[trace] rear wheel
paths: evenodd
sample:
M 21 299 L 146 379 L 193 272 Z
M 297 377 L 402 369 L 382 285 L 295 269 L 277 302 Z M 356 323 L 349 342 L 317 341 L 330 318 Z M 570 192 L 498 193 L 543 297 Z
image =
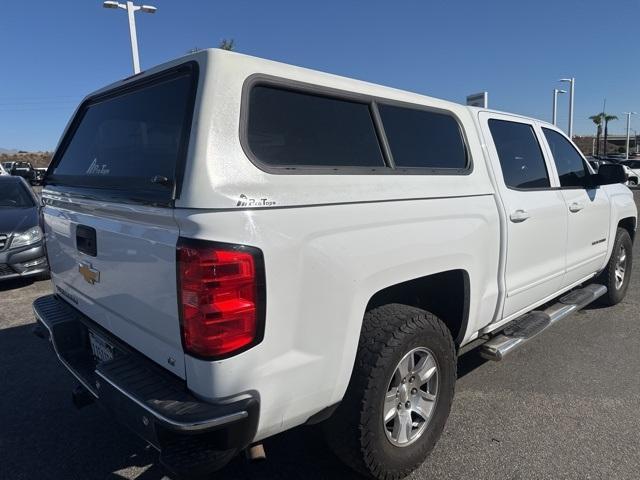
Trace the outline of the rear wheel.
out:
M 347 464 L 361 473 L 380 479 L 389 480 L 402 478 L 422 463 L 437 441 L 448 417 L 453 396 L 456 376 L 456 356 L 454 344 L 449 331 L 442 321 L 429 312 L 399 304 L 390 304 L 371 310 L 365 315 L 355 365 L 347 392 L 336 412 L 324 425 L 329 446 Z
M 609 306 L 617 304 L 624 299 L 630 283 L 633 255 L 632 257 L 632 242 L 628 231 L 618 227 L 611 256 L 605 268 L 598 277 L 598 281 L 607 287 L 607 294 L 601 297 L 601 303 Z

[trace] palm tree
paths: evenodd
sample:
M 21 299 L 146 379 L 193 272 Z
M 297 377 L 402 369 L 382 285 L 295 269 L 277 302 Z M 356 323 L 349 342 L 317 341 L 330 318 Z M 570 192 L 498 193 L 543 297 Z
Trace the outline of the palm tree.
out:
M 608 129 L 608 123 L 611 121 L 618 120 L 618 117 L 614 115 L 610 115 L 603 113 L 604 127 L 604 153 L 606 157 L 607 155 L 607 149 Z
M 602 131 L 602 123 L 604 115 L 604 113 L 600 113 L 589 117 L 597 127 L 597 133 L 596 152 L 596 156 L 598 156 L 599 158 L 600 152 L 600 139 Z

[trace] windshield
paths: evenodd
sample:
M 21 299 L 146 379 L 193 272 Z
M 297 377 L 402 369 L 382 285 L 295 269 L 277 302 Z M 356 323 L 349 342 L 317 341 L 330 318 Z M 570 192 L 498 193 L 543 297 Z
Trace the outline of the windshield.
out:
M 0 208 L 26 208 L 33 207 L 34 205 L 33 199 L 22 183 L 18 182 L 0 182 Z

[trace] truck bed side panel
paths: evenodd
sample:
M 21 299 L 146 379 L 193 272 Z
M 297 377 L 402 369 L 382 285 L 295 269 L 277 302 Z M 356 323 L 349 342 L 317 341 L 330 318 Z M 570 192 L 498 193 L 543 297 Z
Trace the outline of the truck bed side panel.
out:
M 492 320 L 496 303 L 499 245 L 498 215 L 493 195 L 310 207 L 220 212 L 176 209 L 176 218 L 183 236 L 251 245 L 263 249 L 266 266 L 267 310 L 264 341 L 254 348 L 220 362 L 205 362 L 186 356 L 186 375 L 190 389 L 205 398 L 223 398 L 248 388 L 260 391 L 261 411 L 258 437 L 263 438 L 306 420 L 309 415 L 339 401 L 345 392 L 353 365 L 362 321 L 368 301 L 378 291 L 406 280 L 448 270 L 463 269 L 469 274 L 471 287 L 468 336 Z M 304 393 L 293 401 L 284 384 Z

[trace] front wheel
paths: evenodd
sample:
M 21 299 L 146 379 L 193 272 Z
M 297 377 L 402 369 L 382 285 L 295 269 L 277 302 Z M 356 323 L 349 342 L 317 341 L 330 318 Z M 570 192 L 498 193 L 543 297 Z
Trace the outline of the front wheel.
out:
M 336 412 L 324 425 L 328 443 L 334 452 L 346 463 L 357 471 L 377 479 L 392 480 L 406 476 L 423 462 L 438 440 L 449 414 L 456 377 L 456 356 L 454 343 L 446 325 L 433 314 L 413 307 L 390 303 L 367 312 L 364 319 L 356 360 L 347 392 Z
M 611 306 L 616 304 L 624 299 L 630 283 L 633 255 L 632 249 L 633 245 L 628 231 L 618 227 L 611 256 L 605 268 L 598 277 L 598 281 L 607 287 L 607 292 L 600 300 L 604 305 Z

